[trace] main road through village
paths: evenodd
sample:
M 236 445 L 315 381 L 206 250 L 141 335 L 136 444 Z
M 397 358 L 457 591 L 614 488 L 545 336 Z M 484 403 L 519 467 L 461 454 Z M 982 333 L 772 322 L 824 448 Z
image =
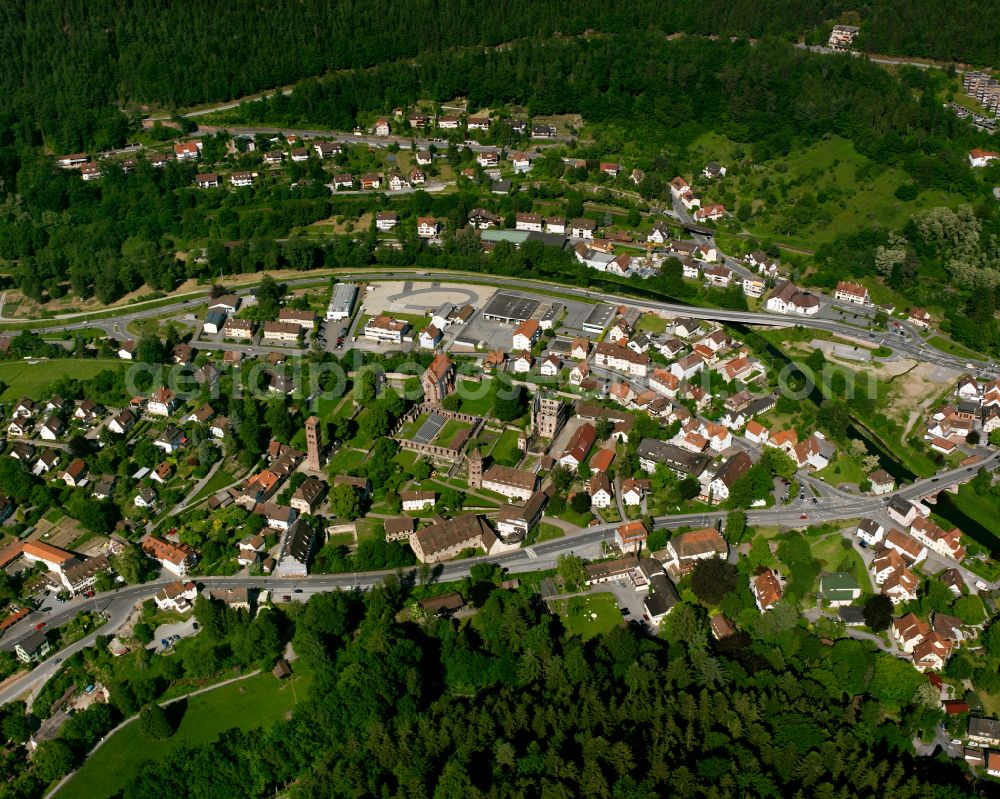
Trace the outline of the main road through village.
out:
M 814 316 L 793 316 L 764 312 L 740 311 L 701 307 L 632 297 L 527 279 L 506 277 L 501 280 L 489 274 L 444 271 L 388 270 L 374 268 L 343 271 L 318 270 L 305 277 L 285 281 L 289 287 L 314 285 L 325 277 L 334 276 L 341 280 L 393 280 L 490 285 L 527 292 L 553 292 L 586 301 L 599 301 L 677 316 L 731 323 L 777 327 L 799 326 L 831 333 L 857 340 L 866 340 L 876 343 L 887 337 L 886 333 L 873 329 L 869 310 L 854 306 L 843 312 L 828 302 L 824 302 L 823 314 Z M 186 294 L 166 305 L 155 301 L 144 308 L 121 307 L 121 316 L 109 318 L 94 314 L 80 313 L 66 314 L 32 324 L 31 329 L 41 334 L 100 327 L 112 336 L 123 337 L 127 324 L 140 319 L 186 313 L 192 306 L 208 297 L 208 289 Z M 905 322 L 899 322 L 901 333 L 888 342 L 895 356 L 907 356 L 918 360 L 961 371 L 972 369 L 991 376 L 997 366 L 992 362 L 967 359 L 945 353 L 926 342 Z M 246 296 L 253 288 L 241 288 L 234 293 Z M 838 320 L 849 313 L 857 324 Z
M 810 524 L 857 518 L 882 511 L 893 495 L 915 500 L 970 479 L 981 468 L 995 467 L 1000 461 L 1000 451 L 987 458 L 907 485 L 891 493 L 876 497 L 856 497 L 840 494 L 815 497 L 812 502 L 796 501 L 781 508 L 748 511 L 747 518 L 752 525 L 800 526 L 806 518 Z M 0 687 L 0 706 L 24 697 L 30 700 L 58 669 L 65 658 L 93 644 L 99 635 L 112 635 L 127 619 L 135 603 L 151 598 L 174 577 L 163 577 L 155 581 L 99 594 L 92 598 L 77 598 L 47 613 L 35 613 L 36 617 L 51 627 L 64 623 L 84 608 L 103 611 L 108 620 L 102 627 L 42 662 L 34 669 Z M 485 562 L 497 563 L 512 574 L 552 569 L 561 555 L 599 551 L 601 543 L 612 540 L 617 523 L 591 526 L 569 535 L 495 557 L 481 556 L 441 565 L 435 579 L 441 581 L 455 581 L 467 576 L 474 565 Z M 294 579 L 259 577 L 200 577 L 198 582 L 209 588 L 245 587 L 270 591 L 277 595 L 306 600 L 313 593 L 337 590 L 367 589 L 383 581 L 393 570 L 332 575 L 315 575 Z M 726 510 L 656 517 L 653 522 L 656 529 L 696 525 L 711 525 L 725 518 Z M 2 641 L 3 649 L 12 649 L 20 638 Z

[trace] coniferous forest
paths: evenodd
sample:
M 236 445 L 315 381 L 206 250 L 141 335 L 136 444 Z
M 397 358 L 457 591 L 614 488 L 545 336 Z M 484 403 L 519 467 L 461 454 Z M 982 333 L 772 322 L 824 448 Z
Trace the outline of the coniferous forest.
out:
M 996 36 L 997 0 L 975 0 L 962 4 L 961 14 L 939 0 L 720 0 L 656 2 L 649 0 L 567 3 L 519 0 L 501 4 L 475 0 L 459 3 L 428 3 L 423 0 L 373 1 L 279 0 L 262 4 L 243 0 L 184 2 L 141 0 L 136 2 L 24 0 L 2 4 L 0 23 L 0 128 L 27 141 L 43 136 L 57 150 L 107 147 L 125 140 L 130 114 L 147 104 L 168 108 L 229 99 L 291 83 L 307 77 L 462 47 L 480 48 L 518 40 L 619 33 L 690 34 L 747 37 L 780 36 L 823 43 L 834 21 L 862 22 L 861 48 L 867 51 L 993 65 L 1000 63 L 1000 37 Z
M 433 797 L 440 799 L 487 797 L 763 797 L 956 799 L 979 794 L 947 760 L 915 760 L 908 740 L 937 714 L 902 696 L 913 692 L 915 671 L 888 655 L 872 655 L 860 641 L 843 640 L 830 647 L 795 624 L 795 611 L 764 614 L 752 636 L 742 632 L 720 644 L 709 639 L 704 612 L 686 604 L 674 609 L 666 623 L 666 641 L 646 638 L 628 626 L 586 642 L 566 632 L 537 596 L 497 589 L 489 567 L 478 567 L 463 590 L 482 605 L 467 625 L 445 619 L 398 623 L 395 616 L 408 605 L 403 585 L 395 579 L 366 595 L 335 592 L 314 597 L 296 618 L 295 646 L 315 674 L 309 699 L 296 707 L 293 718 L 262 734 L 231 731 L 215 744 L 187 749 L 147 769 L 124 790 L 123 799 L 164 799 L 178 795 L 217 799 L 287 792 L 296 799 L 340 797 Z M 885 707 L 903 706 L 898 721 L 887 717 Z

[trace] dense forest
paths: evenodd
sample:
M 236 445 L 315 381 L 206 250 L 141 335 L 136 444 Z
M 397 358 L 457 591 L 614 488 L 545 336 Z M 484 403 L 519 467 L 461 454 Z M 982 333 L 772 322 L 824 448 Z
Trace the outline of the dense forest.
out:
M 475 567 L 461 590 L 480 609 L 468 624 L 439 619 L 398 623 L 396 614 L 410 607 L 406 585 L 394 579 L 367 595 L 337 592 L 315 596 L 295 619 L 294 646 L 314 675 L 310 698 L 297 706 L 292 719 L 263 734 L 232 731 L 213 744 L 184 748 L 160 763 L 149 763 L 124 791 L 124 799 L 190 796 L 228 799 L 239 784 L 245 797 L 287 791 L 293 798 L 434 796 L 438 799 L 486 797 L 732 797 L 765 796 L 954 798 L 979 795 L 958 766 L 945 760 L 916 760 L 910 739 L 935 723 L 940 713 L 923 705 L 924 681 L 909 665 L 848 639 L 828 646 L 796 624 L 795 608 L 758 615 L 746 587 L 726 597 L 727 606 L 751 605 L 752 629 L 716 643 L 709 638 L 703 609 L 683 602 L 668 616 L 664 640 L 647 638 L 632 625 L 585 642 L 569 634 L 535 594 L 497 590 L 500 570 L 486 564 Z
M 149 104 L 168 108 L 230 99 L 321 74 L 466 47 L 479 49 L 528 37 L 540 41 L 597 32 L 604 34 L 650 32 L 660 36 L 677 32 L 738 37 L 782 36 L 822 43 L 835 21 L 862 21 L 863 37 L 858 44 L 871 51 L 961 60 L 989 65 L 1000 64 L 1000 38 L 994 33 L 1000 2 L 984 0 L 966 4 L 961 13 L 939 0 L 879 0 L 869 3 L 846 0 L 686 0 L 612 0 L 566 4 L 547 0 L 492 3 L 481 0 L 435 3 L 418 0 L 338 0 L 283 0 L 262 4 L 246 0 L 183 1 L 145 0 L 124 4 L 107 0 L 28 1 L 0 6 L 0 127 L 28 142 L 43 134 L 55 150 L 98 149 L 124 141 L 130 120 L 119 111 Z

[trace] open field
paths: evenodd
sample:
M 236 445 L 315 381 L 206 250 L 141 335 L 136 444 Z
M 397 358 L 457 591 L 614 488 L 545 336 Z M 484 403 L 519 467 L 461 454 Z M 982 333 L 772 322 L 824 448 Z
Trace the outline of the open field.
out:
M 573 634 L 579 635 L 585 640 L 609 631 L 622 624 L 624 620 L 613 593 L 599 592 L 558 600 L 553 603 L 553 608 L 561 616 L 568 631 Z
M 118 371 L 126 368 L 126 363 L 117 359 L 55 359 L 38 361 L 13 361 L 0 363 L 0 383 L 6 384 L 6 388 L 0 396 L 0 400 L 16 400 L 25 396 L 35 399 L 42 399 L 44 390 L 55 380 L 64 377 L 79 379 L 89 379 L 101 372 L 110 369 Z
M 137 723 L 133 722 L 112 737 L 76 774 L 57 795 L 58 799 L 106 799 L 117 794 L 145 763 L 151 760 L 160 760 L 182 747 L 214 741 L 225 731 L 234 727 L 247 730 L 270 726 L 284 717 L 306 693 L 310 675 L 297 674 L 282 683 L 268 672 L 199 695 L 189 701 L 179 726 L 171 738 L 153 745 L 141 732 Z
M 691 149 L 705 160 L 729 161 L 731 173 L 719 184 L 708 184 L 706 193 L 711 201 L 720 200 L 723 194 L 736 195 L 739 205 L 752 205 L 753 215 L 743 226 L 753 235 L 808 249 L 833 240 L 839 235 L 858 231 L 876 223 L 888 227 L 902 226 L 913 213 L 937 206 L 957 207 L 962 198 L 939 190 L 923 191 L 912 201 L 901 201 L 893 195 L 899 187 L 913 182 L 904 171 L 879 165 L 857 152 L 850 141 L 834 136 L 805 148 L 793 150 L 788 156 L 753 165 L 753 171 L 737 168 L 730 159 L 749 158 L 749 151 L 713 134 L 698 138 Z

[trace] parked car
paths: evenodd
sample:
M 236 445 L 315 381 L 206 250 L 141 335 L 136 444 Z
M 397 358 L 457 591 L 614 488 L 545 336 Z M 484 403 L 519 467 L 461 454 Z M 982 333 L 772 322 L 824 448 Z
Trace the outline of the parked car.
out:
M 34 631 L 38 631 L 45 627 L 46 626 L 46 622 L 42 621 L 44 622 L 40 622 L 34 626 Z

